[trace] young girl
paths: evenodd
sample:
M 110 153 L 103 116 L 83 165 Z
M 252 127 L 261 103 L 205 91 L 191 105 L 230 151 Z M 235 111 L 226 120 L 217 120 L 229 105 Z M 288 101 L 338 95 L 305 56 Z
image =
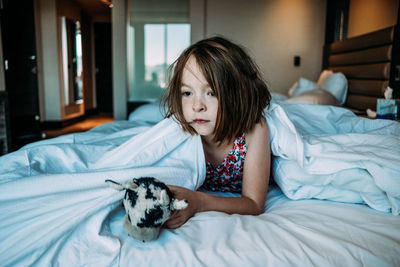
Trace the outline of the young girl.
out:
M 164 99 L 168 107 L 167 117 L 174 116 L 182 126 L 183 130 L 193 134 L 199 134 L 202 140 L 206 162 L 206 179 L 200 191 L 194 191 L 175 186 L 169 186 L 177 199 L 186 199 L 189 205 L 186 209 L 175 212 L 165 225 L 170 228 L 178 228 L 197 212 L 210 211 L 218 211 L 230 213 L 258 215 L 263 212 L 270 175 L 270 156 L 269 133 L 268 127 L 264 117 L 264 110 L 269 104 L 271 96 L 265 83 L 262 79 L 256 65 L 241 47 L 221 37 L 213 37 L 198 42 L 186 49 L 173 65 L 173 74 Z M 221 197 L 210 194 L 203 191 L 224 191 L 241 193 L 241 197 Z

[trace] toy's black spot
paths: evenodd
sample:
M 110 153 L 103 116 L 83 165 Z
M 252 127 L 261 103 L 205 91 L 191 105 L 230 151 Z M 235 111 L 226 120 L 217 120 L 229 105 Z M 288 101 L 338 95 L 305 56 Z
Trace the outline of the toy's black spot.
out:
M 161 225 L 161 223 L 154 223 L 163 217 L 163 212 L 160 206 L 156 206 L 156 207 L 146 211 L 144 215 L 146 217 L 142 218 L 141 218 L 140 222 L 136 225 L 139 227 L 160 227 Z
M 136 202 L 138 198 L 138 194 L 136 192 L 129 189 L 127 189 L 125 195 L 125 197 L 124 198 L 129 201 L 132 208 L 136 205 Z
M 139 178 L 136 178 L 132 180 L 139 186 L 143 184 L 145 188 L 149 188 L 150 184 L 153 184 L 154 188 L 157 190 L 158 187 L 161 190 L 165 189 L 166 190 L 169 197 L 171 199 L 173 198 L 173 194 L 172 193 L 166 185 L 162 182 L 152 177 L 143 177 Z M 146 199 L 149 194 L 147 191 L 146 195 Z M 152 196 L 151 192 L 150 190 L 150 195 Z M 151 198 L 150 196 L 149 198 Z
M 146 193 L 145 197 L 146 199 L 150 199 L 154 201 L 156 200 L 156 198 L 153 194 L 150 188 L 148 186 L 146 189 Z

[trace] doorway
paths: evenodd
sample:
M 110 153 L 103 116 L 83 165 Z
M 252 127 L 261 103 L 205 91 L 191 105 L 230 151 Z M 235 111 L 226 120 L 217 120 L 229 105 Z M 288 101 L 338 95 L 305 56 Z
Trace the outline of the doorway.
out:
M 112 47 L 111 49 L 112 42 L 111 27 L 111 23 L 107 22 L 94 22 L 95 58 L 95 68 L 96 90 L 97 112 L 102 113 L 113 114 L 113 103 L 112 80 Z

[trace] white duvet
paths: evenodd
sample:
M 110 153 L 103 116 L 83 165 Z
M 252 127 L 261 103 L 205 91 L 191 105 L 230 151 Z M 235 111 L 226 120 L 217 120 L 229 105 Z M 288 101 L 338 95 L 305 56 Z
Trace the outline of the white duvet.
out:
M 283 192 L 291 199 L 306 199 L 313 198 L 326 199 L 352 203 L 365 203 L 375 209 L 386 212 L 391 212 L 395 215 L 399 215 L 400 199 L 400 122 L 385 120 L 374 120 L 359 118 L 346 109 L 329 106 L 307 105 L 294 105 L 282 103 L 283 107 L 279 105 L 273 105 L 268 113 L 267 118 L 271 134 L 271 148 L 274 155 L 273 168 L 273 175 Z
M 119 122 L 101 126 L 87 133 L 69 135 L 32 144 L 20 150 L 0 158 L 0 261 L 2 266 L 50 266 L 54 265 L 73 266 L 117 266 L 121 244 L 117 237 L 108 235 L 109 230 L 105 223 L 113 210 L 120 206 L 123 194 L 108 187 L 104 181 L 110 179 L 121 182 L 136 177 L 153 176 L 169 184 L 184 186 L 193 189 L 200 186 L 205 176 L 204 157 L 199 136 L 191 136 L 182 132 L 179 127 L 173 120 L 167 119 L 152 127 L 145 123 Z
M 122 228 L 123 210 L 120 205 L 123 193 L 109 189 L 104 182 L 105 178 L 120 181 L 142 176 L 154 176 L 168 183 L 195 189 L 201 185 L 205 174 L 204 157 L 199 137 L 184 134 L 173 120 L 167 119 L 154 126 L 143 122 L 117 122 L 101 126 L 85 133 L 69 135 L 32 144 L 20 150 L 0 158 L 0 262 L 5 266 L 119 266 L 136 265 L 143 266 L 197 266 L 214 264 L 218 266 L 249 263 L 254 266 L 262 266 L 266 263 L 294 266 L 301 258 L 305 265 L 325 266 L 339 264 L 336 258 L 323 256 L 332 251 L 345 255 L 348 263 L 399 264 L 400 224 L 399 217 L 375 211 L 364 206 L 320 202 L 316 200 L 293 202 L 282 196 L 279 188 L 272 188 L 267 201 L 266 213 L 258 217 L 233 215 L 211 212 L 198 214 L 178 230 L 165 230 L 156 242 L 141 244 L 127 237 Z M 271 147 L 274 155 L 273 170 L 274 177 L 281 189 L 289 198 L 300 199 L 320 198 L 352 203 L 365 203 L 377 210 L 399 214 L 400 171 L 398 165 L 400 157 L 400 127 L 398 122 L 360 119 L 343 109 L 324 106 L 272 104 L 267 119 L 271 133 Z M 346 233 L 351 230 L 355 235 L 364 234 L 362 239 Z M 322 240 L 323 244 L 315 244 L 314 239 Z M 376 251 L 369 251 L 369 246 L 376 247 Z M 352 229 L 353 225 L 360 225 L 359 229 Z

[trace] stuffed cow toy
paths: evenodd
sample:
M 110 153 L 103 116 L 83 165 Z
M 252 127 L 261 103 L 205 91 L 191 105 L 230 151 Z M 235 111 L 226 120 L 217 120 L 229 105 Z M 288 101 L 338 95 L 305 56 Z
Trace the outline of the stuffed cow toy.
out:
M 188 205 L 186 200 L 175 200 L 172 193 L 164 183 L 152 177 L 144 177 L 142 178 L 136 178 L 123 184 L 110 180 L 105 181 L 110 187 L 119 191 L 125 190 L 125 195 L 123 200 L 123 204 L 126 212 L 123 225 L 126 232 L 131 236 L 136 239 L 144 242 L 154 240 L 158 237 L 163 223 L 168 220 L 173 210 L 178 210 L 185 209 Z

